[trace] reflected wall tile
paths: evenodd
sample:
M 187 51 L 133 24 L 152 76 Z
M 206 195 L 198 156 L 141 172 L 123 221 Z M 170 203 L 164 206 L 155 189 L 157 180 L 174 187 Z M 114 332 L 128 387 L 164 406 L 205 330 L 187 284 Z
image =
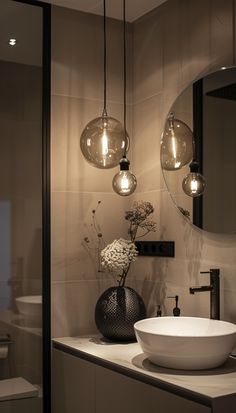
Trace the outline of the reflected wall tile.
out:
M 161 172 L 160 163 L 160 141 L 161 137 L 160 120 L 162 116 L 162 95 L 158 95 L 134 105 L 133 111 L 134 133 L 133 156 L 133 169 L 138 181 L 137 191 L 140 192 L 160 188 L 160 176 Z
M 92 210 L 97 208 L 95 225 L 98 231 L 103 234 L 104 246 L 115 239 L 122 237 L 127 238 L 128 225 L 124 218 L 124 213 L 126 206 L 130 205 L 130 200 L 118 196 L 114 193 L 84 193 L 62 192 L 54 192 L 52 195 L 52 207 L 53 211 L 52 220 L 52 280 L 81 280 L 100 279 L 104 278 L 104 273 L 98 273 L 98 262 L 97 255 L 98 239 L 97 234 L 94 228 Z M 89 244 L 83 240 L 88 237 Z M 97 205 L 101 200 L 101 205 Z
M 70 96 L 89 99 L 103 99 L 103 20 L 101 16 L 53 6 L 52 21 L 52 93 L 66 96 Z M 122 30 L 122 22 L 114 19 L 107 19 L 107 99 L 122 103 L 123 101 L 123 79 L 120 75 L 123 71 L 123 53 Z M 131 26 L 127 23 L 127 98 L 130 103 L 132 100 L 131 94 L 132 84 L 132 66 L 131 62 L 132 54 L 132 33 Z
M 52 127 L 51 131 L 52 165 L 52 190 L 66 190 L 92 192 L 112 192 L 112 180 L 114 175 L 117 171 L 119 167 L 106 170 L 99 169 L 92 166 L 85 160 L 80 149 L 80 137 L 83 130 L 87 123 L 93 119 L 101 115 L 102 101 L 88 100 L 58 96 L 52 96 Z M 110 105 L 110 115 L 123 122 L 123 105 L 114 103 Z M 132 112 L 131 107 L 127 107 L 127 128 L 132 138 Z

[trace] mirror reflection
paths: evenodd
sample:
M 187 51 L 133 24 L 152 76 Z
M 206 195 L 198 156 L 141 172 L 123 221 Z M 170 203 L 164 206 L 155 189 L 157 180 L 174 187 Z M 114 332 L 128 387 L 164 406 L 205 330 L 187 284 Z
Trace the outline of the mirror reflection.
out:
M 167 118 L 161 141 L 161 163 L 166 184 L 174 202 L 182 213 L 191 223 L 209 232 L 222 233 L 234 233 L 236 229 L 236 194 L 235 190 L 236 164 L 235 160 L 236 146 L 236 128 L 235 124 L 236 102 L 236 68 L 221 69 L 198 80 L 185 89 L 173 104 Z M 174 134 L 178 128 L 170 129 L 170 116 L 175 119 L 176 125 L 179 121 L 192 131 L 192 139 L 190 143 L 186 140 L 185 145 L 181 147 L 181 153 L 192 151 L 191 160 L 179 168 L 168 168 L 167 165 L 174 164 L 167 150 L 168 144 L 172 149 L 173 156 L 173 142 L 179 143 Z M 202 177 L 202 189 L 197 193 L 190 190 L 191 186 L 196 189 L 196 183 L 190 182 L 186 188 L 186 181 L 194 171 Z M 175 151 L 178 146 L 174 146 Z M 182 161 L 178 158 L 178 163 Z

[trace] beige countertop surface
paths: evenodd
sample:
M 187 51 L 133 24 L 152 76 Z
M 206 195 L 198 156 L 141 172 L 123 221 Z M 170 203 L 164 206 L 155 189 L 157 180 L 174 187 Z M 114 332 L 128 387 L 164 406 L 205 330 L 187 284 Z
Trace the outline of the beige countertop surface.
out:
M 127 343 L 121 344 L 109 342 L 98 336 L 84 336 L 82 337 L 71 337 L 55 338 L 53 341 L 55 349 L 56 348 L 87 360 L 104 366 L 137 379 L 151 384 L 169 391 L 173 390 L 180 395 L 196 398 L 210 402 L 215 399 L 230 396 L 236 399 L 236 359 L 230 357 L 224 365 L 216 369 L 196 371 L 178 370 L 169 369 L 157 366 L 151 363 L 142 351 L 138 343 Z

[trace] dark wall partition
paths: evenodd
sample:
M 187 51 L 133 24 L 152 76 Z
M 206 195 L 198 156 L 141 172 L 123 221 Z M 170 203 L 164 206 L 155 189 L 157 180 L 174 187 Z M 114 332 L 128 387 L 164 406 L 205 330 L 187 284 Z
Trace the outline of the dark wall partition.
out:
M 26 412 L 50 413 L 50 167 L 49 161 L 50 157 L 49 127 L 50 121 L 50 7 L 42 3 L 27 1 L 1 0 L 0 9 L 0 180 L 0 350 L 0 380 L 10 380 L 7 400 L 0 400 L 0 409 L 11 409 L 11 413 Z

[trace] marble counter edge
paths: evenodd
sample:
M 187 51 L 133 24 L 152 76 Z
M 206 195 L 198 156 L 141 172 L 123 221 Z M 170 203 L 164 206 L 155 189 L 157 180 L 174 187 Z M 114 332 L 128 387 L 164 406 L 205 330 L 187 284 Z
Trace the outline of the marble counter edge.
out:
M 235 401 L 236 399 L 236 393 L 223 394 L 213 397 L 185 387 L 183 385 L 177 384 L 167 380 L 166 377 L 157 377 L 149 371 L 145 371 L 135 365 L 132 364 L 132 360 L 128 362 L 125 358 L 123 360 L 117 359 L 112 359 L 108 356 L 104 357 L 103 355 L 95 354 L 92 352 L 83 348 L 85 343 L 98 338 L 98 336 L 94 336 L 81 337 L 70 337 L 56 338 L 52 339 L 54 348 L 93 363 L 117 372 L 134 379 L 153 386 L 163 390 L 196 402 L 206 406 L 212 406 L 213 401 L 217 402 L 217 400 L 229 396 L 231 397 L 235 395 Z M 126 344 L 130 350 L 135 346 L 139 345 L 135 343 Z M 81 340 L 85 341 L 82 346 Z M 90 347 L 91 343 L 89 343 Z

